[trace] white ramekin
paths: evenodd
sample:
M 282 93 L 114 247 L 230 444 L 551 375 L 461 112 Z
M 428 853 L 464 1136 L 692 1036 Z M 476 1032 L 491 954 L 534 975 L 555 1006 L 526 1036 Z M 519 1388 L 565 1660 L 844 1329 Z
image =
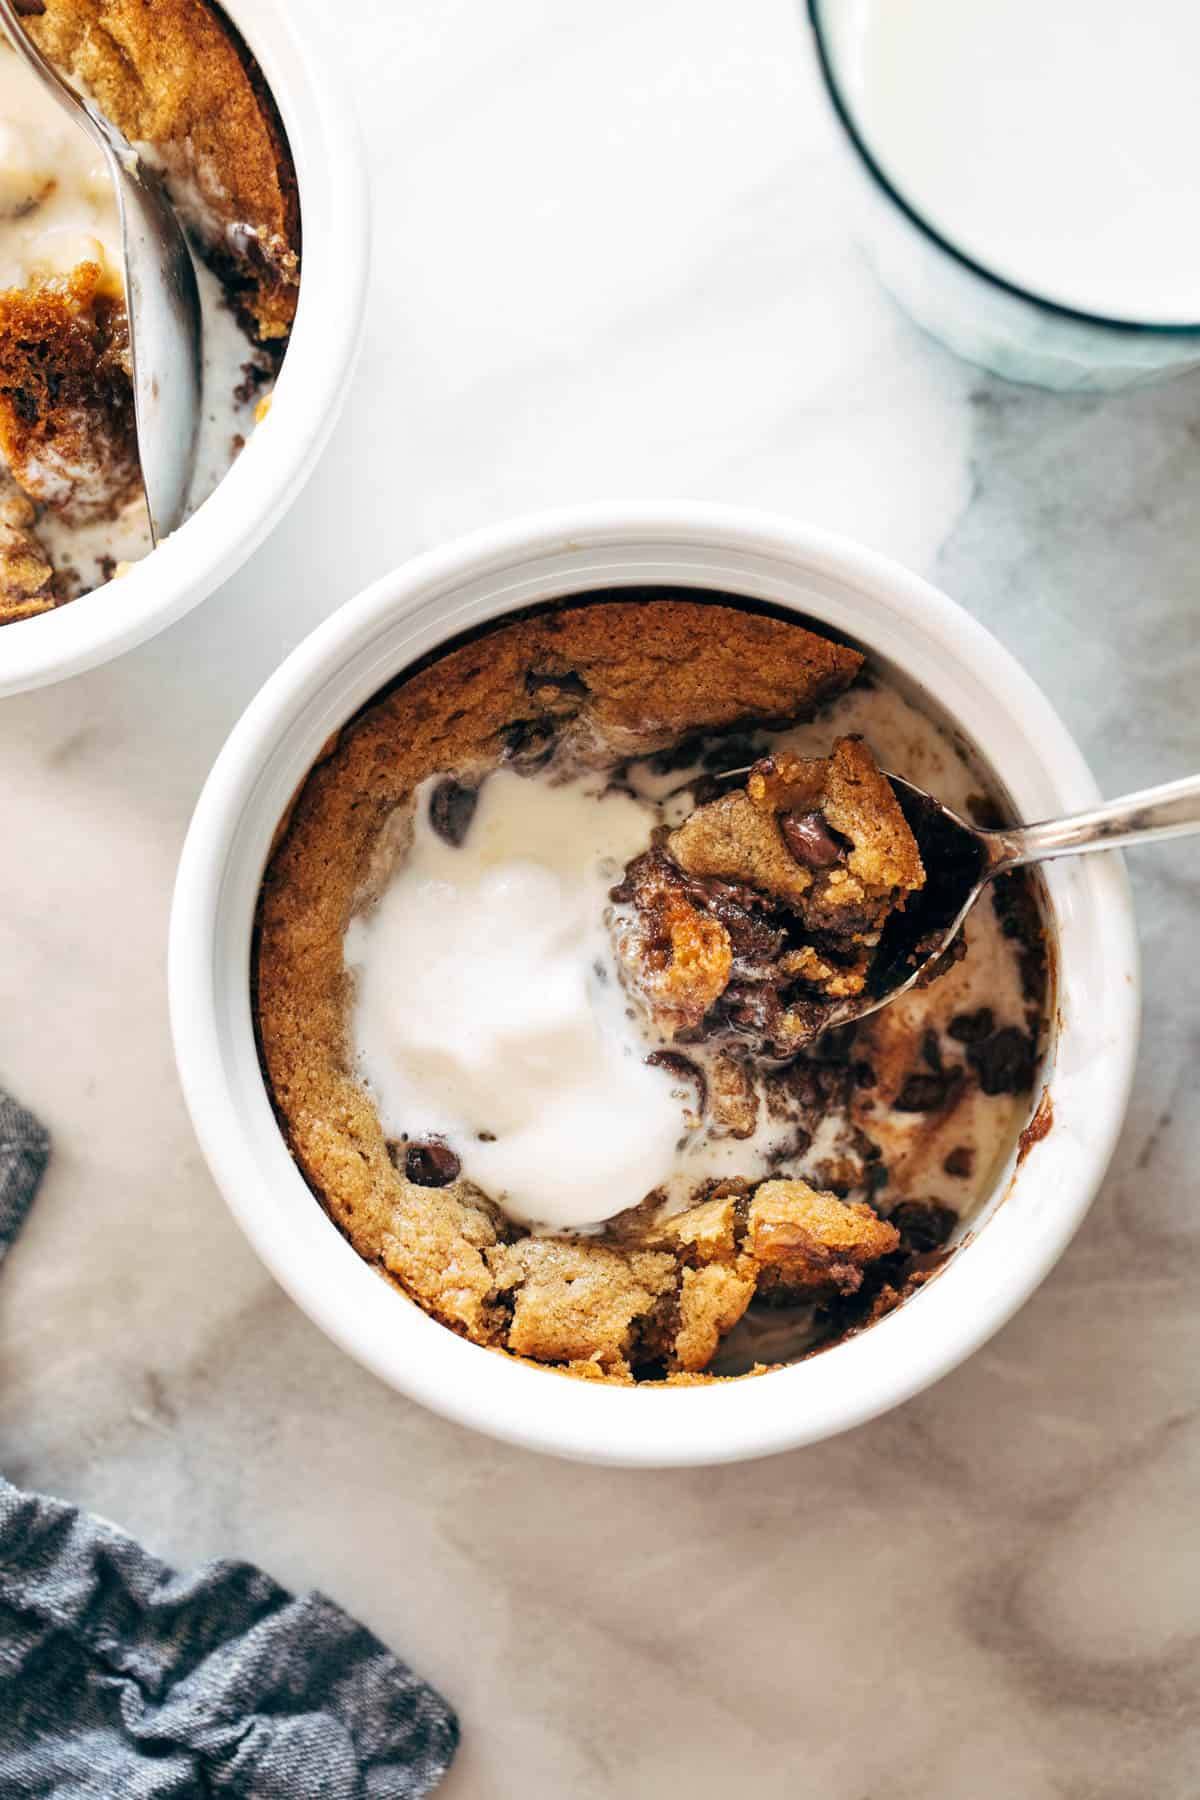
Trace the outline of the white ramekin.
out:
M 369 259 L 369 219 L 365 165 L 357 123 L 337 76 L 337 58 L 311 14 L 279 0 L 221 0 L 261 66 L 288 133 L 300 193 L 303 269 L 296 321 L 269 412 L 215 492 L 184 525 L 125 577 L 50 613 L 0 628 L 0 697 L 48 684 L 100 664 L 153 636 L 210 594 L 244 562 L 278 521 L 311 472 L 344 400 L 360 339 Z
M 391 1385 L 454 1419 L 535 1449 L 615 1464 L 692 1464 L 750 1457 L 821 1439 L 901 1402 L 952 1368 L 998 1329 L 1047 1273 L 1081 1221 L 1107 1164 L 1125 1110 L 1139 1023 L 1136 939 L 1124 870 L 1115 855 L 1061 862 L 1046 877 L 1057 952 L 1057 1019 L 1046 1064 L 1054 1127 L 999 1179 L 973 1237 L 922 1292 L 871 1330 L 808 1362 L 738 1382 L 680 1389 L 624 1389 L 573 1381 L 473 1345 L 440 1326 L 378 1277 L 335 1230 L 293 1164 L 271 1110 L 256 1054 L 248 978 L 255 901 L 274 828 L 325 740 L 388 679 L 456 632 L 520 606 L 584 589 L 653 583 L 708 587 L 776 602 L 856 640 L 903 668 L 961 725 L 1028 820 L 1092 805 L 1098 792 L 1075 744 L 1033 681 L 985 630 L 945 596 L 885 559 L 829 534 L 743 510 L 685 504 L 612 506 L 543 515 L 484 532 L 409 563 L 342 608 L 294 651 L 250 705 L 219 756 L 198 804 L 181 859 L 171 925 L 169 984 L 174 1040 L 183 1085 L 200 1142 L 227 1202 L 258 1253 L 287 1291 L 334 1340 Z

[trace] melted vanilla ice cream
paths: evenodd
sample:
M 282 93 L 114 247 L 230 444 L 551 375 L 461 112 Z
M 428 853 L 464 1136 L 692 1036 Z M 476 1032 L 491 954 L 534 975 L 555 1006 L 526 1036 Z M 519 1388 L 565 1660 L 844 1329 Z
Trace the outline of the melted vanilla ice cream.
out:
M 445 1137 L 462 1160 L 463 1172 L 521 1222 L 575 1230 L 606 1219 L 666 1181 L 685 1126 L 670 1075 L 645 1063 L 647 1048 L 618 981 L 604 920 L 608 890 L 646 843 L 654 817 L 645 804 L 623 793 L 602 792 L 603 776 L 554 784 L 501 769 L 487 778 L 461 848 L 444 843 L 429 823 L 429 804 L 436 778 L 419 790 L 412 846 L 378 902 L 351 922 L 344 953 L 356 983 L 352 1030 L 360 1070 L 390 1137 Z
M 65 275 L 83 262 L 98 262 L 119 289 L 122 258 L 117 204 L 104 158 L 85 133 L 73 123 L 4 41 L 0 46 L 0 288 L 25 287 L 34 278 Z

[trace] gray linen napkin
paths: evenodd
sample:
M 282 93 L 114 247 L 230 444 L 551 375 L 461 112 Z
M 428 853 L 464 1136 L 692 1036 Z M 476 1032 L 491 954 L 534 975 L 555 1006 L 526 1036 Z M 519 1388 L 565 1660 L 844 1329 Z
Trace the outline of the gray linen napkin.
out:
M 446 1703 L 370 1634 L 319 1593 L 295 1597 L 251 1565 L 220 1560 L 178 1575 L 114 1527 L 63 1502 L 19 1491 L 0 1478 L 0 1795 L 12 1800 L 197 1800 L 214 1795 L 253 1800 L 418 1800 L 440 1781 L 458 1745 L 458 1722 Z M 47 1135 L 31 1116 L 0 1091 L 0 1262 L 25 1219 L 50 1154 Z

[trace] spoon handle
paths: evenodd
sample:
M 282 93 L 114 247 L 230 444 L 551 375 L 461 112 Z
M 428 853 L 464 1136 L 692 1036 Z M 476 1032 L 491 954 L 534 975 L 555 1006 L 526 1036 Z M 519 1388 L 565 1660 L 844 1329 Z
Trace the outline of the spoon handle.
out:
M 1114 848 L 1200 832 L 1200 774 L 1140 791 L 1087 811 L 1032 825 L 986 833 L 993 847 L 991 873 L 1061 856 Z

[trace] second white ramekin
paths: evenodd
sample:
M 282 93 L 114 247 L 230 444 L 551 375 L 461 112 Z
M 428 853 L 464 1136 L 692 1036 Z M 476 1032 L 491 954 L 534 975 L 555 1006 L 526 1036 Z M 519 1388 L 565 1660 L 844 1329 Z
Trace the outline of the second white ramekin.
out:
M 359 345 L 369 262 L 369 215 L 365 163 L 355 115 L 343 91 L 325 32 L 309 13 L 278 0 L 223 0 L 224 8 L 257 59 L 284 121 L 295 165 L 301 206 L 303 264 L 297 316 L 269 412 L 216 490 L 184 525 L 124 577 L 52 612 L 0 628 L 0 697 L 53 683 L 102 663 L 152 637 L 208 596 L 246 561 L 291 504 L 314 467 L 344 401 Z

